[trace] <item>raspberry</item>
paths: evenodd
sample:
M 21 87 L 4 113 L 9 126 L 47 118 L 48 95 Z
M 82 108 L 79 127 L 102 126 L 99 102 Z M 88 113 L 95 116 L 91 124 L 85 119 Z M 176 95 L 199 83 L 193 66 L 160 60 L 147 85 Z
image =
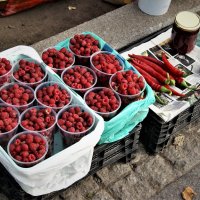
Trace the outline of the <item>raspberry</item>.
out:
M 21 144 L 21 140 L 20 139 L 16 139 L 14 143 L 16 146 L 20 145 Z
M 29 147 L 32 152 L 38 151 L 37 150 L 39 146 L 39 144 L 35 143 L 31 143 L 30 142 Z
M 36 156 L 33 154 L 29 154 L 28 157 L 29 162 L 32 162 L 36 160 Z
M 24 151 L 28 151 L 29 150 L 29 146 L 27 144 L 23 143 L 21 146 L 21 149 Z
M 24 158 L 23 159 L 29 156 L 29 152 L 27 151 L 22 151 L 20 155 Z

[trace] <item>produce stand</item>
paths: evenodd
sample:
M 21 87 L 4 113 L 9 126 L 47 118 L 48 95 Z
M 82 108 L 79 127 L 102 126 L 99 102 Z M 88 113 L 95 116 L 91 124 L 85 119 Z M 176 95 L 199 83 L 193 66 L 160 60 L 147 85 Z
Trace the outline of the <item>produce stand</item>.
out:
M 186 90 L 187 95 L 186 96 L 185 101 L 190 101 L 189 105 L 181 107 L 173 115 L 173 108 L 171 111 L 172 116 L 167 119 L 165 115 L 161 116 L 164 112 L 160 112 L 159 107 L 153 106 L 159 104 L 157 103 L 150 106 L 150 111 L 147 116 L 142 123 L 142 128 L 140 138 L 140 140 L 144 145 L 146 149 L 149 153 L 156 153 L 163 150 L 167 146 L 172 143 L 173 139 L 176 135 L 176 133 L 192 122 L 199 118 L 200 114 L 199 84 L 199 81 L 196 82 L 197 90 L 193 91 Z M 128 53 L 134 52 L 135 54 L 139 54 L 144 55 L 143 52 L 148 52 L 150 48 L 150 53 L 157 54 L 153 51 L 165 51 L 165 41 L 167 41 L 170 35 L 171 26 L 164 28 L 156 33 L 151 35 L 143 41 L 138 41 L 137 44 L 130 46 L 126 49 L 122 49 L 122 56 L 128 60 Z M 179 62 L 183 65 L 185 65 L 192 77 L 194 72 L 194 77 L 190 79 L 192 79 L 195 81 L 200 79 L 198 70 L 200 66 L 198 54 L 199 49 L 196 45 L 194 51 L 187 55 L 190 62 L 187 66 L 182 60 L 183 63 Z M 176 54 L 174 54 L 173 57 L 178 58 Z M 197 66 L 196 72 L 194 67 L 190 66 Z M 177 62 L 172 59 L 170 59 L 174 61 L 177 65 Z M 199 44 L 199 39 L 196 43 Z

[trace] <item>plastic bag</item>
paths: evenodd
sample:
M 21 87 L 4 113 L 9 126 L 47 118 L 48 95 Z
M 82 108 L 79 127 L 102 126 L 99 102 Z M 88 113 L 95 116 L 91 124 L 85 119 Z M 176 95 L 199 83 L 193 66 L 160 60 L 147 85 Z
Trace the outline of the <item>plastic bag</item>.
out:
M 2 16 L 6 16 L 11 15 L 24 10 L 37 6 L 37 5 L 51 1 L 54 1 L 52 0 L 7 0 L 7 2 L 3 4 L 5 5 L 3 6 L 2 7 L 2 12 L 0 13 Z
M 155 99 L 153 91 L 149 85 L 147 83 L 146 91 L 145 89 L 146 95 L 146 97 L 142 100 L 136 101 L 132 103 L 127 106 L 118 114 L 110 120 L 104 122 L 105 128 L 100 140 L 99 144 L 108 143 L 114 142 L 123 138 L 128 135 L 131 130 L 147 116 L 148 112 L 149 111 L 148 106 L 154 103 Z M 84 34 L 89 34 L 91 35 L 95 38 L 100 41 L 100 47 L 101 45 L 103 51 L 108 51 L 113 53 L 116 55 L 123 61 L 125 65 L 125 69 L 130 69 L 134 70 L 138 75 L 140 73 L 127 61 L 116 51 L 111 47 L 102 39 L 93 33 L 91 32 L 84 32 Z M 69 42 L 69 38 L 59 43 L 54 47 L 59 48 L 63 47 L 68 48 Z
M 16 165 L 15 163 L 8 155 L 2 147 L 0 147 L 0 161 L 4 166 L 20 185 L 24 191 L 34 196 L 42 195 L 65 188 L 71 185 L 75 182 L 87 175 L 90 169 L 94 148 L 98 142 L 102 133 L 104 128 L 104 124 L 103 119 L 92 111 L 95 116 L 95 123 L 94 130 L 89 134 L 83 137 L 80 141 L 69 147 L 61 151 L 40 163 L 30 168 L 22 168 Z M 29 57 L 41 63 L 42 61 L 40 57 L 34 49 L 30 47 L 23 46 L 19 46 L 0 53 L 0 57 L 5 57 L 12 61 L 16 63 L 18 59 Z M 59 76 L 50 69 L 45 67 L 47 65 L 42 65 L 47 71 L 50 76 L 50 80 L 63 83 Z M 73 103 L 83 105 L 88 109 L 90 109 L 84 102 L 80 96 L 72 92 L 71 94 L 73 97 Z

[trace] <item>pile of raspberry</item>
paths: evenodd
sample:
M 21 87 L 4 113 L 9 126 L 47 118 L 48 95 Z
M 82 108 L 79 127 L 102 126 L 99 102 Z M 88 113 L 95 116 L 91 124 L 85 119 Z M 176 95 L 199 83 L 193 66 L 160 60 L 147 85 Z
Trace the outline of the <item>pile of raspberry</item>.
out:
M 70 49 L 77 55 L 86 56 L 90 56 L 94 53 L 100 50 L 99 47 L 99 41 L 95 39 L 95 38 L 88 34 L 85 35 L 81 34 L 80 35 L 76 34 L 73 38 L 70 39 Z
M 74 57 L 73 53 L 69 52 L 66 48 L 63 48 L 59 50 L 56 50 L 55 48 L 51 48 L 42 53 L 42 60 L 43 60 L 45 64 L 52 68 L 60 69 L 64 69 L 72 65 L 74 61 Z
M 6 88 L 1 89 L 0 94 L 1 99 L 5 102 L 9 104 L 16 105 L 14 106 L 26 105 L 31 102 L 34 98 L 34 94 L 33 94 L 32 90 L 18 84 L 12 84 L 14 85 L 10 85 L 10 87 L 6 89 Z
M 67 70 L 65 74 L 64 72 L 63 79 L 63 81 L 69 86 L 72 88 L 78 89 L 82 89 L 89 88 L 93 85 L 95 81 L 95 77 L 94 76 L 87 68 L 88 67 L 75 66 L 74 67 Z
M 55 123 L 56 119 L 52 112 L 52 109 L 50 108 L 44 108 L 38 109 L 33 107 L 25 112 L 21 121 L 21 126 L 28 130 L 35 131 L 39 131 L 47 129 L 53 125 Z
M 107 88 L 103 88 L 97 91 L 92 91 L 87 94 L 85 98 L 85 101 L 88 106 L 92 109 L 98 112 L 102 112 L 104 113 L 111 112 L 115 110 L 120 107 L 120 102 L 117 98 L 115 94 L 111 89 Z
M 22 59 L 22 60 L 19 61 L 19 67 L 13 74 L 14 77 L 18 80 L 25 83 L 35 83 L 40 81 L 44 78 L 45 74 L 40 65 L 33 62 L 30 62 Z
M 91 114 L 85 111 L 83 111 L 81 107 L 75 106 L 77 107 L 72 107 L 68 109 L 69 110 L 63 112 L 58 120 L 58 123 L 60 127 L 66 131 L 74 133 L 77 133 L 82 132 L 86 130 L 90 127 L 92 126 L 93 122 L 93 118 Z
M 144 80 L 142 76 L 139 76 L 132 71 L 133 70 L 129 70 L 127 71 L 117 72 L 115 76 L 112 78 L 111 85 L 114 90 L 121 94 L 126 95 L 134 95 L 139 94 L 141 90 L 143 90 L 145 85 Z
M 39 102 L 47 106 L 54 107 L 54 108 L 56 107 L 60 108 L 68 104 L 69 104 L 71 97 L 69 93 L 64 89 L 61 89 L 58 84 L 52 84 L 52 85 L 44 87 L 40 89 L 38 89 L 36 93 L 37 99 Z
M 37 160 L 41 158 L 46 152 L 46 147 L 47 149 L 46 142 L 41 136 L 35 134 L 29 133 L 27 134 L 21 134 L 10 144 L 9 149 L 11 156 L 15 159 L 22 162 L 32 162 Z
M 123 68 L 118 60 L 114 55 L 106 53 L 99 53 L 92 58 L 92 63 L 95 67 L 97 69 L 105 73 L 109 74 L 113 74 L 118 71 L 122 70 Z

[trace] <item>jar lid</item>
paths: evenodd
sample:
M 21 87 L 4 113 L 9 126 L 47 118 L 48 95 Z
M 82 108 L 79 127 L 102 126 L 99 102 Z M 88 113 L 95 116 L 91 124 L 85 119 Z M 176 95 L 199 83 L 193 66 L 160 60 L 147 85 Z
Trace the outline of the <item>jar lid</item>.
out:
M 200 17 L 195 13 L 187 11 L 181 11 L 183 12 L 179 12 L 176 16 L 175 20 L 175 24 L 180 28 L 186 31 L 195 31 L 199 29 L 200 27 Z

